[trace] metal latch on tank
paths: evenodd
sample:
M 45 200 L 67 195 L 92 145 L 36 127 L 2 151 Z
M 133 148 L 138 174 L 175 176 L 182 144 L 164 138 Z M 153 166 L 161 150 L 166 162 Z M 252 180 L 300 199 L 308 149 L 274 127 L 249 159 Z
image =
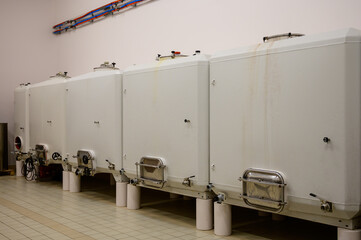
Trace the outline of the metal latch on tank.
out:
M 318 199 L 321 201 L 321 205 L 320 207 L 322 211 L 327 212 L 332 212 L 333 210 L 333 206 L 332 202 L 330 202 L 320 197 L 313 193 L 310 193 L 310 196 Z
M 194 174 L 193 176 L 187 177 L 183 179 L 182 185 L 189 187 L 191 187 L 192 182 L 191 178 L 194 178 L 195 176 Z

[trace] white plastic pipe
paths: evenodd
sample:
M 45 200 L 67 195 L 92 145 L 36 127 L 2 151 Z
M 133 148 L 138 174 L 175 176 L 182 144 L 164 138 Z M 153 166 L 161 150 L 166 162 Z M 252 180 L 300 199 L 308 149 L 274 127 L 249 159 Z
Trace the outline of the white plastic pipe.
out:
M 117 182 L 116 183 L 116 206 L 125 207 L 127 206 L 127 187 L 128 183 L 127 182 L 123 182 L 119 181 Z
M 361 240 L 361 229 L 351 230 L 342 228 L 338 228 L 338 240 Z
M 18 160 L 20 161 L 16 161 L 16 176 L 25 176 L 22 174 L 22 170 L 24 163 L 24 161 L 22 160 Z
M 213 229 L 213 203 L 212 199 L 201 199 L 197 198 L 196 201 L 196 228 L 199 230 L 208 230 Z
M 135 186 L 131 184 L 127 184 L 127 208 L 133 210 L 139 209 L 140 207 L 140 188 L 139 186 Z
M 223 236 L 227 236 L 231 235 L 232 231 L 232 222 L 231 205 L 214 202 L 214 231 L 215 235 Z
M 80 192 L 81 188 L 81 176 L 79 175 L 77 175 L 73 172 L 69 172 L 69 188 L 70 192 Z
M 70 182 L 69 184 L 70 180 L 70 175 L 69 171 L 63 171 L 63 175 L 62 182 L 63 189 L 64 191 L 68 191 L 69 190 Z

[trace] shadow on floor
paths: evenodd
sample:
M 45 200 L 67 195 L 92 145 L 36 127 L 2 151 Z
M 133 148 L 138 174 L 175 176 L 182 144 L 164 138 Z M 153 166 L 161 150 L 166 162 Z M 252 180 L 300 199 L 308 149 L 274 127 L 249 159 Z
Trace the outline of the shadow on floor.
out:
M 294 218 L 288 217 L 283 221 L 272 221 L 271 216 L 263 217 L 258 216 L 258 212 L 250 209 L 232 206 L 232 231 L 233 237 L 246 233 L 266 239 L 293 240 L 301 240 L 305 239 L 309 240 L 324 239 L 330 240 L 337 239 L 337 228 L 323 224 L 315 223 Z M 196 202 L 194 198 L 190 200 L 183 200 L 183 198 L 173 199 L 168 198 L 170 193 L 143 188 L 141 190 L 141 201 L 142 209 L 147 210 L 155 210 L 159 215 L 168 216 L 169 219 L 174 218 L 182 218 L 188 220 L 188 224 L 195 224 L 196 214 Z M 110 186 L 109 174 L 99 174 L 99 176 L 93 177 L 82 177 L 82 195 L 93 197 L 91 198 L 111 204 L 115 204 L 115 186 Z

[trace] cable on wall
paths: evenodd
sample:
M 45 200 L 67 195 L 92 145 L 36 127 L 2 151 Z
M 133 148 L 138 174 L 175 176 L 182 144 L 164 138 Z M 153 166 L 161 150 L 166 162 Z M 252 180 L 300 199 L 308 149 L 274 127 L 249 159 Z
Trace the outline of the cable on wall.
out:
M 74 19 L 68 20 L 53 26 L 54 31 L 52 32 L 55 34 L 60 34 L 69 30 L 72 30 L 79 26 L 83 25 L 87 23 L 92 23 L 97 20 L 99 20 L 108 16 L 128 10 L 132 6 L 134 7 L 141 3 L 147 2 L 152 0 L 117 0 L 95 9 L 86 13 L 81 16 Z

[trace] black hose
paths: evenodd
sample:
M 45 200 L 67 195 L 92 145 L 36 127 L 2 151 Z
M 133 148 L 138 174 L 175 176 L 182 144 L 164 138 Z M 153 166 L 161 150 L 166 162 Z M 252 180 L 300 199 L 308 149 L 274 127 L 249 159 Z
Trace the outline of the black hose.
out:
M 22 168 L 22 173 L 27 181 L 33 181 L 38 179 L 38 171 L 37 171 L 33 161 L 32 157 L 30 157 L 26 159 L 24 164 Z

